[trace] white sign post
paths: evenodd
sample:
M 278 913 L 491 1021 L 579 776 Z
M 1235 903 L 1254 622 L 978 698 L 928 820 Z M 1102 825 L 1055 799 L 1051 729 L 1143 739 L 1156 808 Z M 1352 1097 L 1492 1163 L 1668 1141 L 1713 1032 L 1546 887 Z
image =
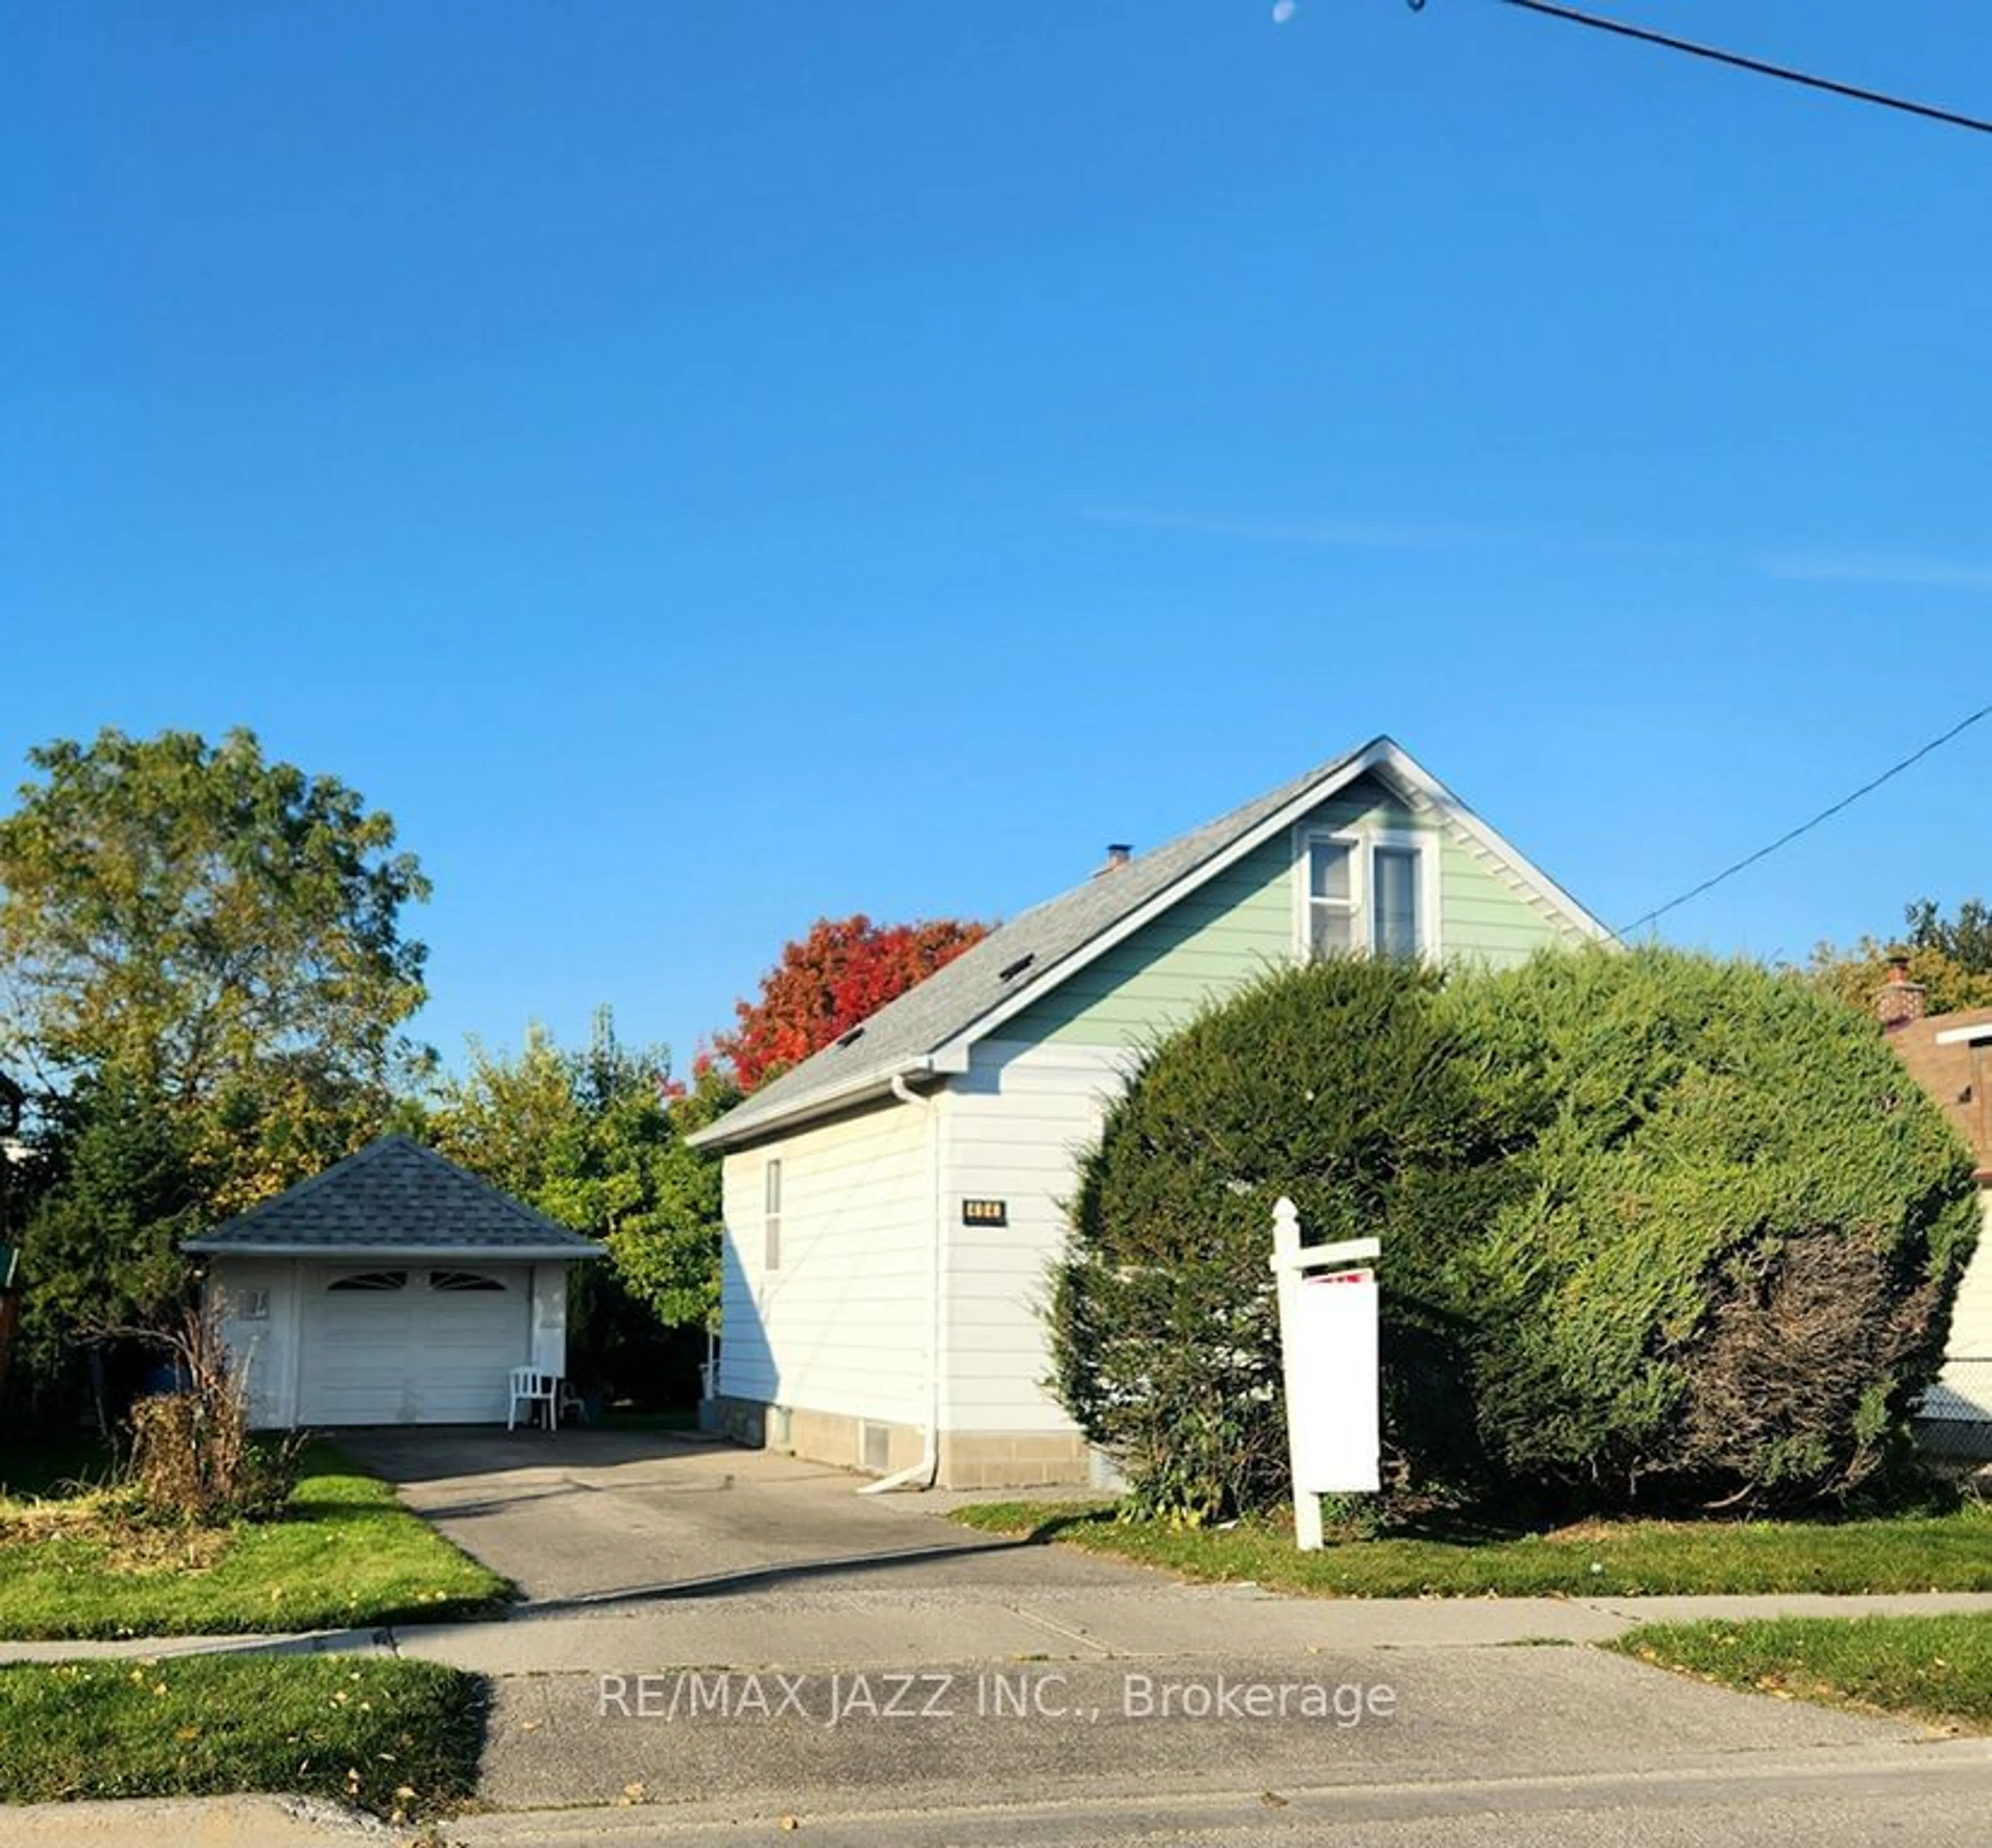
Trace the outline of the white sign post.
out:
M 1302 1550 L 1319 1550 L 1324 1542 L 1318 1496 L 1329 1493 L 1376 1491 L 1380 1486 L 1377 1287 L 1373 1271 L 1362 1264 L 1380 1255 L 1380 1243 L 1374 1237 L 1310 1248 L 1301 1245 L 1298 1209 L 1284 1196 L 1274 1206 L 1274 1250 L 1269 1261 L 1276 1275 L 1297 1543 Z

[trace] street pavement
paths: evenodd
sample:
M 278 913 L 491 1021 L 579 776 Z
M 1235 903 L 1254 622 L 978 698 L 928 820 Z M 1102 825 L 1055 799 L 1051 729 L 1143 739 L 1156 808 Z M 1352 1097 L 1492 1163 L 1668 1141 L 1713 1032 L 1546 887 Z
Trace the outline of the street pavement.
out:
M 530 1594 L 509 1620 L 261 1641 L 256 1649 L 374 1650 L 451 1662 L 493 1678 L 480 1811 L 449 1822 L 442 1838 L 472 1848 L 561 1848 L 585 1842 L 1021 1844 L 1193 1842 L 1205 1848 L 1440 1843 L 1485 1847 L 1835 1842 L 1835 1848 L 1980 1848 L 1992 1836 L 1992 1740 L 1946 1738 L 1918 1724 L 1719 1689 L 1588 1646 L 1642 1619 L 1785 1611 L 1992 1608 L 1992 1598 L 1322 1601 L 1277 1597 L 1253 1586 L 1185 1586 L 1151 1571 L 1069 1551 L 990 1540 L 938 1519 L 942 1497 L 858 1497 L 852 1476 L 752 1452 L 606 1434 L 386 1434 L 355 1445 L 418 1509 Z M 88 1805 L 0 1814 L 0 1846 L 389 1840 L 333 1813 L 249 1799 L 202 1805 Z M 128 1653 L 244 1646 L 238 1639 L 113 1645 Z M 83 1645 L 11 1645 L 16 1659 L 90 1652 Z

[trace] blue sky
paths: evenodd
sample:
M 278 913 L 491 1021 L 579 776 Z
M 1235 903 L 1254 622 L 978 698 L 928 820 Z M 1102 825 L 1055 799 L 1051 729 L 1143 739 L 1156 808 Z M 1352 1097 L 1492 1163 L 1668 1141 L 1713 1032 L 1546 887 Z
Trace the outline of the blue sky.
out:
M 341 776 L 392 813 L 437 887 L 411 925 L 431 946 L 429 1039 L 513 1041 L 529 1019 L 575 1038 L 605 1001 L 626 1036 L 691 1048 L 818 914 L 1005 915 L 1083 878 L 1110 839 L 1152 844 L 1381 731 L 1392 734 L 1609 923 L 1622 923 L 1755 847 L 1991 698 L 1990 141 L 1695 64 L 1476 0 L 1303 0 L 1284 24 L 1266 3 L 923 5 L 128 3 L 0 14 L 0 776 L 51 736 L 251 725 L 273 755 Z M 1990 721 L 1820 831 L 1666 921 L 1676 940 L 1777 957 L 1896 923 L 1905 898 L 1986 892 Z M 1624 15 L 1960 107 L 1992 113 L 1992 19 L 1981 2 L 1610 0 Z

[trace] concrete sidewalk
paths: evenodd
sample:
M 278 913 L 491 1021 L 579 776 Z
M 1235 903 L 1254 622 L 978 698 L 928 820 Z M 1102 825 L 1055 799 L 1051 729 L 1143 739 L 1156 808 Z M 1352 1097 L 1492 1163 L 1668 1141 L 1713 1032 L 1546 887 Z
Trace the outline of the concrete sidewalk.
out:
M 663 1664 L 827 1668 L 1032 1659 L 1110 1660 L 1328 1649 L 1447 1649 L 1605 1641 L 1639 1623 L 1769 1617 L 1992 1613 L 1992 1594 L 1782 1594 L 1582 1598 L 1305 1599 L 1240 1585 L 1199 1586 L 1156 1580 L 1152 1586 L 1013 1587 L 995 1595 L 945 1586 L 698 1597 L 672 1594 L 601 1608 L 520 1608 L 501 1620 L 280 1635 L 0 1642 L 0 1662 L 170 1657 L 214 1652 L 394 1654 L 433 1660 L 491 1676 L 604 1672 Z

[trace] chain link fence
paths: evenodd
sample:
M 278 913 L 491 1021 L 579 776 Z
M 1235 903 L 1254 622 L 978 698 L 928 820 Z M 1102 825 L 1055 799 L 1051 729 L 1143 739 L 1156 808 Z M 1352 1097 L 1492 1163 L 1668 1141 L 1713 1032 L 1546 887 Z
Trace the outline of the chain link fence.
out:
M 1953 1357 L 1946 1362 L 1942 1381 L 1925 1394 L 1915 1426 L 1919 1441 L 1932 1458 L 1965 1462 L 1992 1461 L 1992 1357 Z

